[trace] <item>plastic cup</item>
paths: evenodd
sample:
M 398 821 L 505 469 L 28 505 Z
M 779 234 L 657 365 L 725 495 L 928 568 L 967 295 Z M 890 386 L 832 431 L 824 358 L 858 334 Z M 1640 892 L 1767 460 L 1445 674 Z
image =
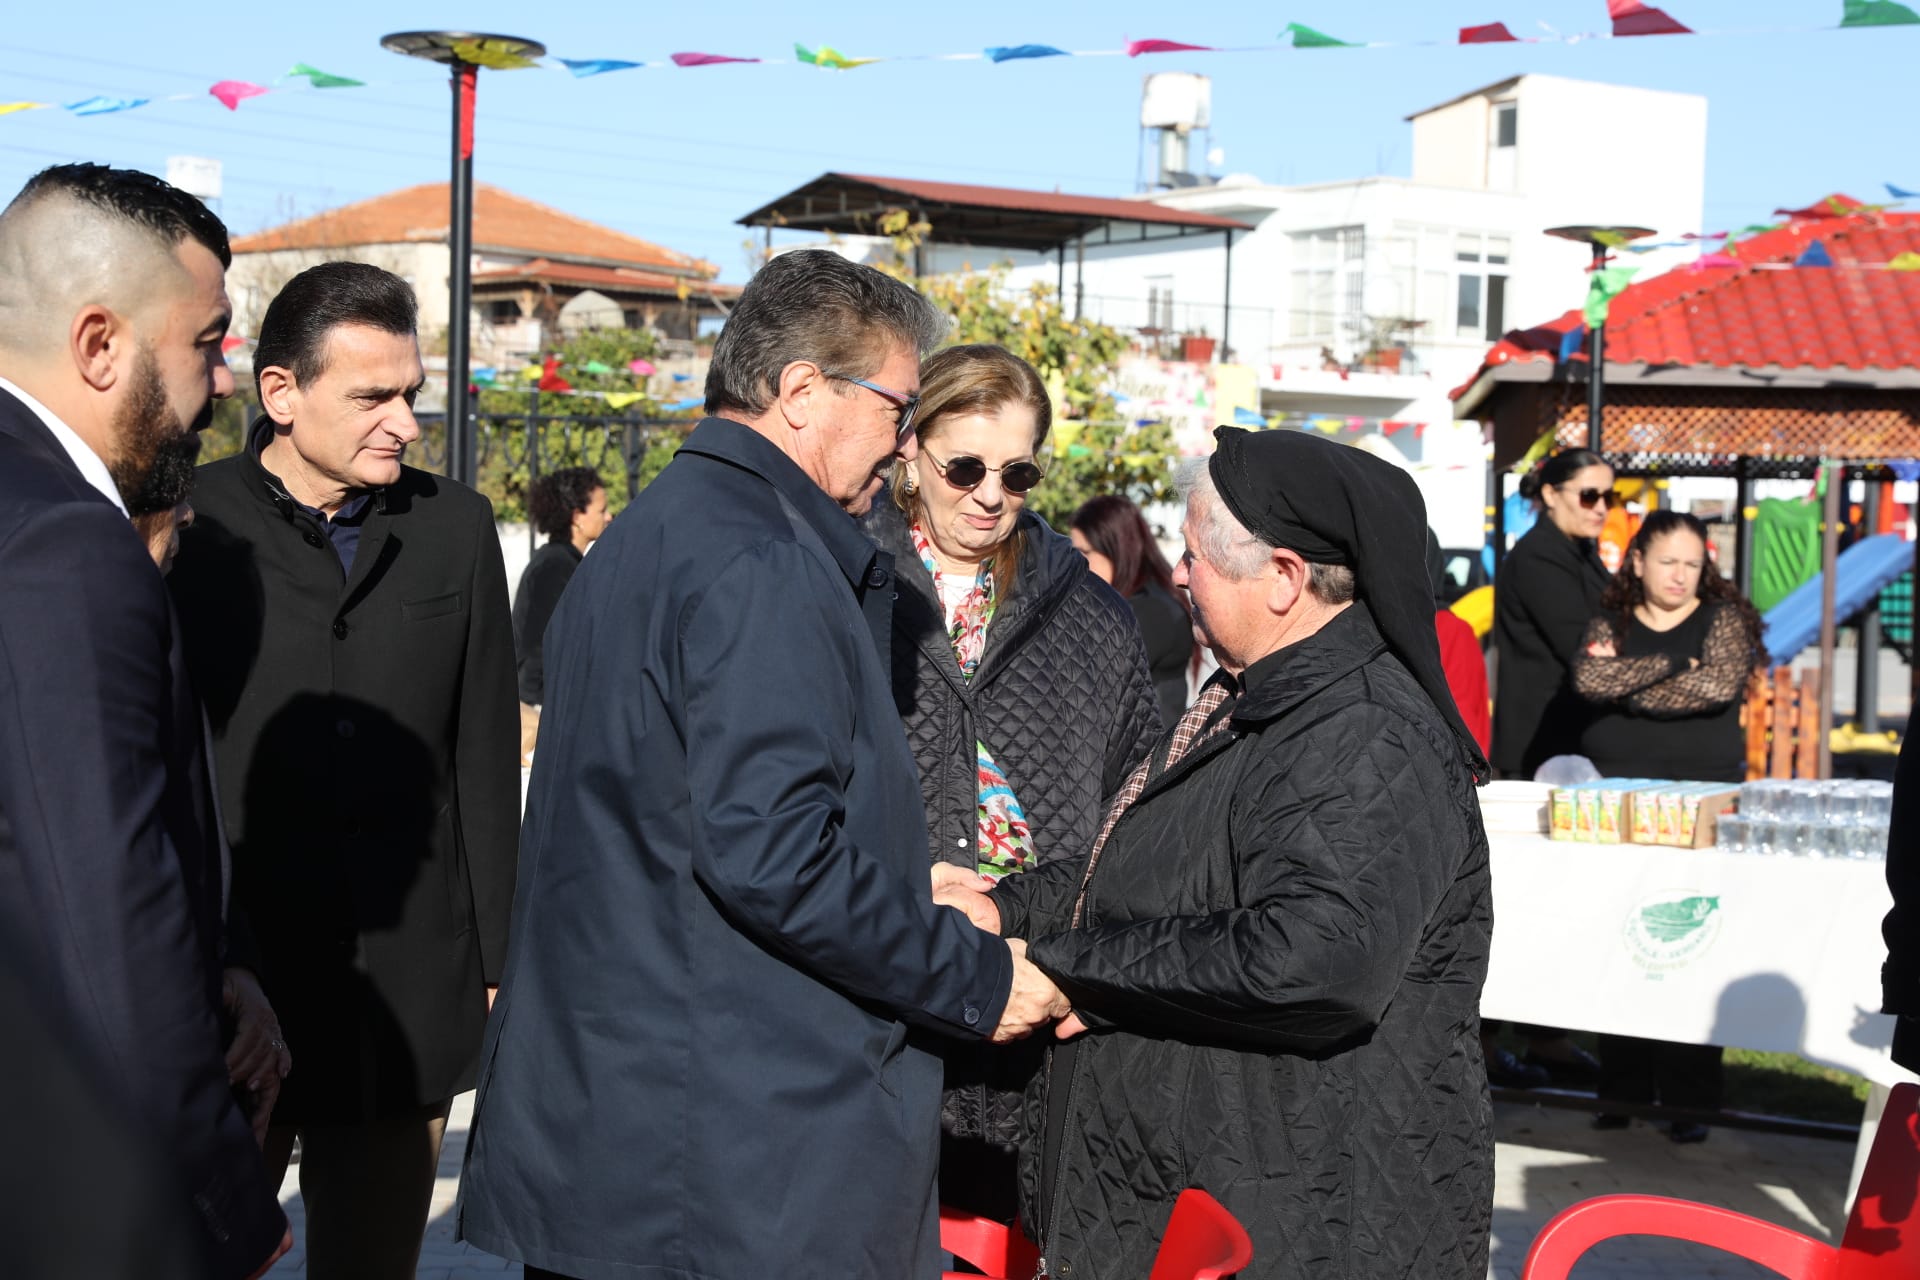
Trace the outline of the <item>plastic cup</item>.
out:
M 1819 825 L 1803 818 L 1780 822 L 1779 830 L 1780 851 L 1790 856 L 1801 857 L 1815 856 L 1817 852 L 1814 846 L 1815 833 Z
M 1716 847 L 1724 851 L 1742 853 L 1749 851 L 1749 829 L 1750 819 L 1740 814 L 1722 814 L 1717 820 L 1716 835 Z
M 1771 816 L 1757 816 L 1747 818 L 1746 851 L 1757 855 L 1773 856 L 1782 852 L 1779 841 L 1779 822 Z

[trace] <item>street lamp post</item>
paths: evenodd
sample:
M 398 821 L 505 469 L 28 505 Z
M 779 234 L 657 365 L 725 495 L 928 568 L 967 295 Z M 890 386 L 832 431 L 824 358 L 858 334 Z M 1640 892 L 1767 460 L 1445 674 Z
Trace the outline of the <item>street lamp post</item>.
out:
M 449 66 L 453 102 L 449 244 L 450 250 L 447 418 L 447 473 L 469 487 L 477 482 L 478 463 L 473 420 L 469 411 L 473 130 L 478 68 L 483 65 L 509 65 L 545 55 L 543 44 L 516 37 L 453 31 L 425 31 L 388 34 L 380 43 L 387 50 Z
M 1607 249 L 1655 234 L 1652 229 L 1627 226 L 1580 226 L 1551 227 L 1544 234 L 1590 245 L 1592 252 L 1590 271 L 1598 272 L 1608 260 Z M 1595 453 L 1603 454 L 1603 432 L 1605 323 L 1590 326 L 1588 406 L 1588 448 Z

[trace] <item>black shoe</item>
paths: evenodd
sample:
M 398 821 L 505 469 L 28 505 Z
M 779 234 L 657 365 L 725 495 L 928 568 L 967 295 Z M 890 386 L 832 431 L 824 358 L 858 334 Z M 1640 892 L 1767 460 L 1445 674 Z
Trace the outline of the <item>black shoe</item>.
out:
M 1568 1045 L 1571 1057 L 1564 1059 L 1546 1057 L 1528 1050 L 1523 1059 L 1524 1064 L 1544 1071 L 1555 1086 L 1590 1087 L 1599 1079 L 1600 1061 L 1576 1045 Z
M 1591 1127 L 1596 1130 L 1610 1131 L 1627 1129 L 1631 1123 L 1630 1117 L 1622 1114 L 1601 1112 L 1593 1115 Z
M 1672 1142 L 1684 1145 L 1701 1143 L 1707 1140 L 1710 1133 L 1710 1127 L 1704 1124 L 1675 1122 L 1669 1128 L 1669 1137 Z
M 1530 1089 L 1546 1086 L 1550 1081 L 1549 1073 L 1543 1069 L 1523 1063 L 1508 1051 L 1500 1048 L 1494 1048 L 1486 1056 L 1486 1066 L 1489 1083 L 1495 1087 L 1515 1089 Z

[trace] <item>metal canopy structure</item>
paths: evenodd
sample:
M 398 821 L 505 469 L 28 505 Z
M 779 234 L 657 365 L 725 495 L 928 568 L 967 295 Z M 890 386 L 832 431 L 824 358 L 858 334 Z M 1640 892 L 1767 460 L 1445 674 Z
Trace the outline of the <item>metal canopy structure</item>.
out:
M 1092 245 L 1133 243 L 1205 235 L 1225 236 L 1225 304 L 1230 304 L 1232 242 L 1234 233 L 1253 230 L 1250 224 L 1217 215 L 1184 211 L 1148 201 L 828 172 L 738 219 L 738 225 L 764 229 L 770 248 L 773 229 L 876 236 L 882 218 L 901 209 L 931 226 L 930 243 L 1056 254 L 1063 299 L 1067 249 L 1072 245 L 1076 261 L 1076 317 L 1081 311 L 1085 247 Z M 1226 349 L 1229 330 L 1223 323 L 1221 349 Z M 915 268 L 925 274 L 924 254 Z M 1230 305 L 1222 305 L 1230 325 Z

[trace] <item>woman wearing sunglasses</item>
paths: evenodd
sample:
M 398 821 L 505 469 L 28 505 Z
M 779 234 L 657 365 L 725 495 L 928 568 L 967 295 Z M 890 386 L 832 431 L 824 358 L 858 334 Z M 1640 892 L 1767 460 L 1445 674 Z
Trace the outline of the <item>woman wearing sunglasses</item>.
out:
M 864 527 L 895 560 L 898 588 L 892 616 L 892 669 L 896 697 L 920 771 L 936 877 L 1001 878 L 1050 859 L 1082 857 L 1097 835 L 1107 802 L 1159 734 L 1160 719 L 1139 628 L 1124 599 L 1092 574 L 1080 552 L 1025 507 L 1027 494 L 1045 478 L 1038 456 L 1050 428 L 1050 403 L 1042 380 L 1028 364 L 996 345 L 968 345 L 937 352 L 922 368 L 917 457 L 896 467 L 890 501 L 877 501 Z M 949 1052 L 941 1172 L 942 1203 L 1006 1221 L 1016 1213 L 1015 1149 L 1020 1137 L 1021 1090 L 1042 1059 L 1043 1038 L 1005 1047 L 957 1046 Z
M 1528 779 L 1552 756 L 1578 753 L 1591 710 L 1572 688 L 1572 664 L 1611 577 L 1596 548 L 1609 508 L 1614 474 L 1601 455 L 1576 447 L 1554 453 L 1520 481 L 1520 493 L 1540 507 L 1540 518 L 1503 559 L 1495 582 L 1493 642 L 1496 651 L 1491 762 L 1498 777 Z M 1496 1043 L 1500 1023 L 1487 1021 L 1482 1034 L 1490 1082 L 1501 1087 L 1533 1087 L 1549 1083 L 1586 1084 L 1598 1073 L 1598 1063 L 1558 1028 L 1519 1027 L 1528 1042 L 1524 1063 Z

